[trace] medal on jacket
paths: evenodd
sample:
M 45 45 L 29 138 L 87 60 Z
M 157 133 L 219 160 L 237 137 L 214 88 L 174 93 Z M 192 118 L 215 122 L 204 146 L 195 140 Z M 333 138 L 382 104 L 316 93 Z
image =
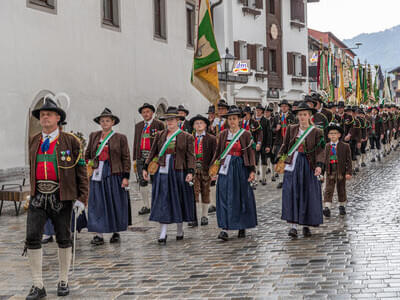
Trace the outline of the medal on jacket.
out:
M 66 159 L 69 163 L 71 161 L 70 150 L 66 150 L 66 155 L 67 155 Z
M 61 160 L 64 161 L 66 160 L 65 153 L 66 155 L 65 151 L 61 151 Z

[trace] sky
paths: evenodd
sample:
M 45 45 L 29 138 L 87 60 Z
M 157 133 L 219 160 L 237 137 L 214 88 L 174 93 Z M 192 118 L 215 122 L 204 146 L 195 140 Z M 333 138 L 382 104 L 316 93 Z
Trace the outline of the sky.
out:
M 348 39 L 362 33 L 370 33 L 384 30 L 400 24 L 400 0 L 320 0 L 320 2 L 312 3 L 308 3 L 308 27 L 320 31 L 330 31 L 340 39 Z

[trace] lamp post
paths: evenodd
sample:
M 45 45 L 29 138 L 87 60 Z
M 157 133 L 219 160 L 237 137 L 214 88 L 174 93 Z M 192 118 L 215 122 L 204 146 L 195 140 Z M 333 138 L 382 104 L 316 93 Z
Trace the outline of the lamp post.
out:
M 225 74 L 225 88 L 226 98 L 228 98 L 228 74 L 232 71 L 235 58 L 232 54 L 229 53 L 229 48 L 226 48 L 225 53 L 221 58 L 222 62 L 220 66 L 221 66 L 221 72 Z M 227 101 L 228 103 L 228 99 L 226 99 Z

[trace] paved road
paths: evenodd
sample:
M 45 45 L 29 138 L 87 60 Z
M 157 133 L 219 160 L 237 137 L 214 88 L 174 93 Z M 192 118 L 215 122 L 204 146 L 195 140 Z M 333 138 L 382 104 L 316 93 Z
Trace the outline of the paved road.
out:
M 225 298 L 248 299 L 400 299 L 400 211 L 399 202 L 400 180 L 400 165 L 399 152 L 395 152 L 381 164 L 376 163 L 365 168 L 349 184 L 349 195 L 348 216 L 339 218 L 337 208 L 333 208 L 332 217 L 319 228 L 314 230 L 312 238 L 292 240 L 287 236 L 288 226 L 280 220 L 280 191 L 275 188 L 276 184 L 269 183 L 267 187 L 259 187 L 256 192 L 259 222 L 258 228 L 250 231 L 246 239 L 238 240 L 233 232 L 231 241 L 224 243 L 216 239 L 217 233 L 215 215 L 210 217 L 210 226 L 194 229 L 185 228 L 185 240 L 175 241 L 175 228 L 169 227 L 169 239 L 166 248 L 157 244 L 158 225 L 147 221 L 145 217 L 134 216 L 135 223 L 131 230 L 122 235 L 123 242 L 119 245 L 106 244 L 100 247 L 90 246 L 91 235 L 87 233 L 80 234 L 77 249 L 77 265 L 74 274 L 70 276 L 71 299 L 174 299 Z M 8 205 L 0 219 L 0 299 L 23 299 L 31 284 L 27 259 L 21 256 L 23 245 L 26 213 L 19 217 L 13 215 L 13 206 Z M 50 300 L 54 298 L 58 273 L 57 251 L 55 242 L 44 247 L 44 280 Z M 136 212 L 140 204 L 137 193 L 133 192 L 132 199 Z

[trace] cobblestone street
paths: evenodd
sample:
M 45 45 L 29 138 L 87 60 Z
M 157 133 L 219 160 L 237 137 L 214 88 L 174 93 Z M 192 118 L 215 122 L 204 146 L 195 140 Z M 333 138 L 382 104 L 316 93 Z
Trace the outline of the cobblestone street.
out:
M 339 217 L 336 204 L 330 217 L 320 228 L 312 230 L 314 236 L 306 239 L 301 236 L 296 240 L 291 240 L 287 235 L 288 227 L 280 218 L 280 190 L 276 190 L 276 183 L 268 183 L 267 187 L 258 187 L 256 191 L 259 226 L 249 232 L 245 239 L 237 240 L 235 231 L 231 233 L 231 240 L 225 243 L 216 239 L 218 231 L 214 214 L 210 216 L 210 225 L 191 229 L 185 225 L 185 240 L 175 241 L 175 226 L 169 226 L 169 238 L 166 246 L 158 246 L 157 241 L 159 226 L 136 214 L 141 203 L 136 193 L 132 193 L 134 226 L 127 232 L 122 234 L 122 243 L 118 245 L 91 246 L 90 242 L 92 235 L 84 232 L 79 235 L 75 272 L 70 274 L 71 299 L 197 299 L 201 298 L 274 299 L 400 299 L 400 244 L 398 240 L 400 233 L 400 208 L 399 204 L 400 174 L 398 152 L 394 152 L 381 163 L 370 164 L 350 181 L 348 190 L 349 200 L 347 217 Z M 26 213 L 15 218 L 13 204 L 7 204 L 0 219 L 0 299 L 24 299 L 31 285 L 30 273 L 27 258 L 22 256 Z M 56 242 L 44 246 L 43 274 L 49 300 L 55 298 L 58 275 L 58 266 Z

